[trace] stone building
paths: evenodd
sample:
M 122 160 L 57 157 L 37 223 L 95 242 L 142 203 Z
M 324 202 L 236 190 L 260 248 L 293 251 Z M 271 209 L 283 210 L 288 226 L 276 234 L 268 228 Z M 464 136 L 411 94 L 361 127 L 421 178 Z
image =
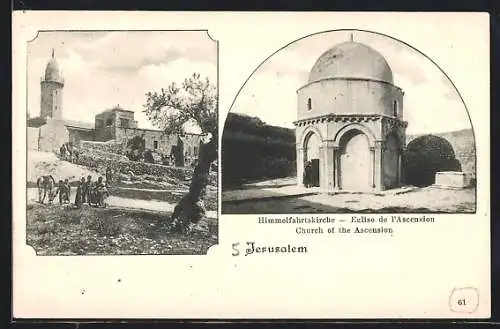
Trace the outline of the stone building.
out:
M 403 91 L 394 84 L 392 70 L 382 55 L 372 47 L 353 41 L 352 34 L 350 40 L 336 45 L 322 54 L 311 69 L 307 83 L 297 90 L 298 108 L 298 120 L 294 123 L 296 127 L 297 171 L 298 184 L 303 185 L 304 170 L 306 161 L 311 162 L 311 176 L 317 178 L 313 185 L 319 186 L 323 190 L 384 190 L 402 185 L 405 138 L 407 122 L 403 121 Z
M 146 148 L 164 155 L 180 154 L 184 158 L 191 158 L 197 156 L 201 135 L 197 134 L 167 134 L 160 130 L 146 129 L 138 128 L 138 124 L 134 117 L 134 112 L 122 109 L 118 106 L 115 108 L 103 111 L 95 116 L 94 140 L 103 142 L 113 140 L 121 144 L 126 149 L 127 141 L 136 136 L 144 138 Z
M 135 136 L 145 137 L 146 148 L 167 156 L 174 154 L 182 155 L 182 158 L 193 158 L 197 156 L 201 135 L 195 134 L 178 134 L 166 135 L 162 130 L 140 129 L 132 111 L 126 110 L 118 106 L 104 111 L 96 115 L 94 124 L 63 119 L 63 91 L 65 83 L 53 50 L 52 55 L 47 64 L 44 74 L 41 79 L 41 92 L 40 113 L 39 117 L 27 119 L 27 142 L 29 150 L 52 152 L 59 150 L 60 146 L 67 142 L 71 142 L 74 146 L 79 147 L 82 141 L 90 141 L 105 142 L 114 141 L 126 147 L 127 141 Z

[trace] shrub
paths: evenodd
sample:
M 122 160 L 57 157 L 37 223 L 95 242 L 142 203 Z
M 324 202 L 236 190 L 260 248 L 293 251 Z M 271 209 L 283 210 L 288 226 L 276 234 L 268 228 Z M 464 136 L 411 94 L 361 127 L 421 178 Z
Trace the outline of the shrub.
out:
M 118 236 L 121 232 L 121 227 L 118 222 L 111 219 L 107 219 L 96 216 L 87 220 L 87 227 L 92 230 L 96 231 L 99 235 L 104 236 Z
M 144 161 L 147 163 L 155 163 L 155 161 L 153 157 L 152 151 L 150 150 L 146 150 L 144 153 Z

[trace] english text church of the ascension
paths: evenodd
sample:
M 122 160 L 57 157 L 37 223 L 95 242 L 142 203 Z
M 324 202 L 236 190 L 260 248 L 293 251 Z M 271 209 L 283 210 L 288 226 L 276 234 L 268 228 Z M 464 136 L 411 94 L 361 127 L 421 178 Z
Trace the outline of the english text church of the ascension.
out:
M 296 129 L 297 175 L 299 185 L 303 185 L 304 163 L 310 161 L 313 174 L 322 190 L 383 190 L 402 186 L 404 152 L 407 122 L 403 121 L 403 100 L 404 92 L 394 84 L 392 70 L 384 57 L 376 50 L 364 44 L 354 41 L 351 34 L 350 40 L 339 44 L 324 52 L 317 60 L 310 72 L 307 83 L 297 90 L 298 107 Z

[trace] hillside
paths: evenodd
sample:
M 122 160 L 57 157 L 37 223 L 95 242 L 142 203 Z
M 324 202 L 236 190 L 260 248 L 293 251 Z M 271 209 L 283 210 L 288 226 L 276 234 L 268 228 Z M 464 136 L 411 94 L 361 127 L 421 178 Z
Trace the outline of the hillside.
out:
M 174 187 L 180 189 L 188 189 L 193 169 L 180 167 L 166 166 L 161 165 L 130 161 L 121 155 L 95 150 L 86 149 L 80 156 L 77 164 L 59 159 L 54 153 L 46 152 L 28 151 L 27 182 L 28 187 L 35 187 L 37 179 L 41 176 L 46 175 L 52 175 L 56 181 L 63 179 L 68 179 L 73 185 L 83 177 L 91 175 L 95 181 L 98 176 L 105 176 L 106 167 L 112 168 L 114 177 L 113 180 L 115 186 L 148 189 L 169 189 Z M 209 178 L 208 190 L 217 189 L 217 172 L 211 171 Z
M 239 114 L 229 113 L 225 123 L 225 127 L 222 138 L 222 169 L 223 173 L 222 178 L 224 187 L 230 186 L 253 180 L 259 180 L 267 178 L 287 177 L 295 175 L 296 170 L 295 159 L 295 133 L 293 129 L 285 128 L 269 125 L 257 118 Z
M 253 117 L 241 114 L 229 113 L 226 119 L 223 135 L 223 138 L 227 138 L 248 139 L 264 141 L 271 141 L 275 143 L 288 144 L 295 144 L 295 133 L 294 129 L 285 128 L 276 126 L 268 125 L 257 117 Z
M 82 177 L 87 177 L 89 174 L 95 177 L 100 174 L 98 171 L 89 169 L 89 168 L 58 159 L 54 153 L 46 152 L 28 151 L 27 176 L 27 182 L 32 184 L 36 183 L 37 179 L 41 176 L 46 175 L 52 175 L 57 182 L 60 179 L 68 179 L 72 181 L 78 180 Z

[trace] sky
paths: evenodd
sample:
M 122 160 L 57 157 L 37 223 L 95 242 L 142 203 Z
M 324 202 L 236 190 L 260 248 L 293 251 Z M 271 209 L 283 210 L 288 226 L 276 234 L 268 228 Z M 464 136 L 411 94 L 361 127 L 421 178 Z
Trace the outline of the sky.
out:
M 56 59 L 65 81 L 63 92 L 63 118 L 93 123 L 96 114 L 118 105 L 123 108 L 134 112 L 140 128 L 150 129 L 154 128 L 142 112 L 146 99 L 145 92 L 158 91 L 174 82 L 179 85 L 195 72 L 200 73 L 201 77 L 208 77 L 213 84 L 217 86 L 217 43 L 209 38 L 205 31 L 127 31 L 105 32 L 61 32 L 40 32 L 38 36 L 28 44 L 28 111 L 31 118 L 40 114 L 40 77 L 44 75 L 46 65 L 54 48 Z M 200 132 L 192 126 L 188 129 L 193 132 Z
M 411 47 L 401 42 L 380 34 L 358 31 L 335 31 L 313 35 L 296 41 L 281 49 L 261 64 L 244 85 L 234 101 L 231 112 L 240 113 L 258 117 L 268 124 L 292 128 L 297 114 L 297 101 L 296 90 L 307 83 L 309 72 L 318 58 L 328 49 L 339 43 L 348 41 L 352 32 L 354 41 L 363 43 L 375 49 L 385 57 L 393 72 L 394 84 L 403 89 L 405 93 L 403 101 L 404 120 L 408 122 L 407 134 L 439 133 L 471 128 L 471 124 L 465 107 L 457 91 L 444 73 L 429 59 Z

